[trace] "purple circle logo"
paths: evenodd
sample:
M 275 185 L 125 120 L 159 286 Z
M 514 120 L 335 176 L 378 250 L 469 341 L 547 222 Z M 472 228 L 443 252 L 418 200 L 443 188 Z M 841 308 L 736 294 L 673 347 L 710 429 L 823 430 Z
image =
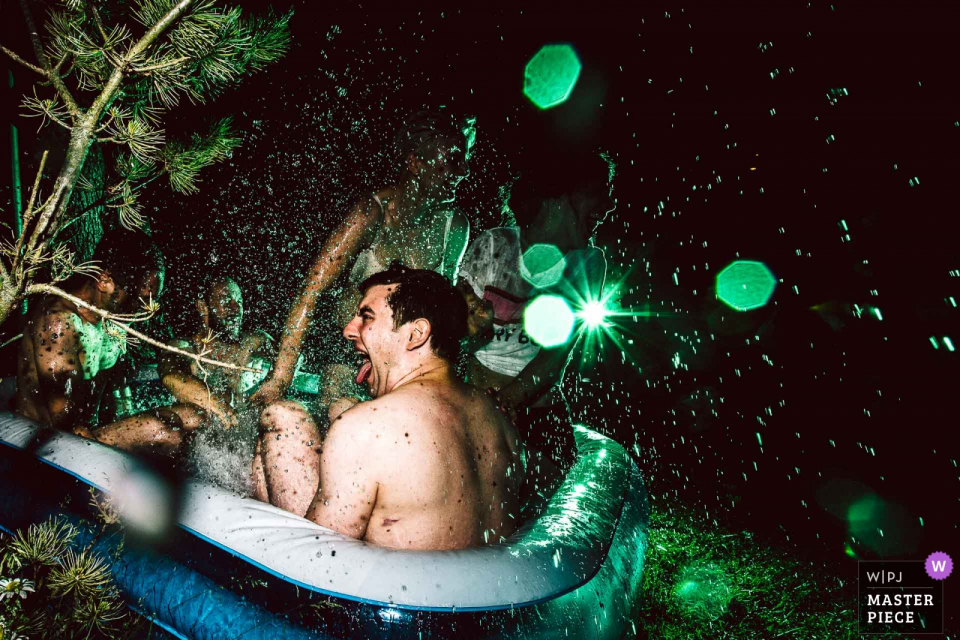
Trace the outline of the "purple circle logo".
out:
M 938 551 L 933 553 L 926 559 L 925 568 L 928 575 L 935 580 L 942 580 L 949 576 L 952 572 L 953 566 L 953 562 L 949 555 L 943 552 Z

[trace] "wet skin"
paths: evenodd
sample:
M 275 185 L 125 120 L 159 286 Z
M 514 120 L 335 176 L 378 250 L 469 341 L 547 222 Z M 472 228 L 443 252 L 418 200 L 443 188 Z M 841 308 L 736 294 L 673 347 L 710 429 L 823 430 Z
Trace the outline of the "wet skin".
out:
M 421 318 L 393 329 L 393 314 L 386 301 L 394 285 L 373 286 L 362 299 L 357 312 L 343 333 L 371 361 L 365 382 L 374 400 L 357 404 L 334 419 L 320 454 L 320 486 L 305 517 L 339 532 L 383 546 L 413 549 L 460 549 L 496 541 L 513 533 L 519 520 L 519 488 L 524 477 L 520 444 L 515 429 L 484 393 L 457 380 L 448 362 L 437 357 L 429 346 L 430 324 Z M 279 491 L 291 491 L 296 481 L 296 464 L 286 462 L 278 469 L 292 472 L 274 474 L 279 484 L 274 486 L 267 477 L 261 485 L 263 499 Z M 291 414 L 288 427 L 279 412 L 278 432 L 296 434 L 306 427 L 303 414 Z M 261 440 L 268 447 L 272 437 Z
M 249 406 L 244 395 L 244 374 L 238 371 L 209 366 L 202 370 L 196 362 L 182 356 L 165 352 L 161 357 L 158 372 L 164 385 L 177 400 L 177 404 L 123 419 L 94 431 L 94 436 L 102 442 L 122 449 L 157 455 L 170 456 L 182 453 L 184 443 L 195 429 L 215 426 L 228 430 L 236 426 L 243 412 L 259 412 L 258 408 Z M 232 279 L 225 278 L 212 284 L 205 296 L 196 303 L 203 330 L 190 338 L 172 341 L 172 346 L 191 353 L 206 351 L 206 357 L 247 368 L 258 359 L 266 363 L 274 357 L 275 351 L 271 338 L 265 333 L 256 331 L 241 333 L 243 306 L 240 289 Z
M 30 419 L 65 430 L 88 427 L 95 418 L 101 393 L 108 384 L 109 371 L 120 355 L 119 342 L 108 334 L 106 325 L 96 314 L 62 298 L 47 295 L 34 305 L 21 342 L 18 360 L 16 410 Z M 130 313 L 139 309 L 139 299 L 159 298 L 162 277 L 154 272 L 131 292 L 117 286 L 107 274 L 86 282 L 71 293 L 88 303 L 110 312 Z
M 420 152 L 409 156 L 399 184 L 377 192 L 383 208 L 371 198 L 357 204 L 325 243 L 307 277 L 305 287 L 291 307 L 284 330 L 273 375 L 253 397 L 253 401 L 265 405 L 280 399 L 292 380 L 294 366 L 313 317 L 318 296 L 343 275 L 361 252 L 372 247 L 379 263 L 385 268 L 395 260 L 413 268 L 437 269 L 442 263 L 450 266 L 447 276 L 451 278 L 466 246 L 470 225 L 461 213 L 454 214 L 445 256 L 443 250 L 447 204 L 453 200 L 457 186 L 470 172 L 462 141 L 439 137 L 425 142 Z M 343 395 L 355 392 L 356 387 L 351 385 L 351 367 L 340 364 L 328 366 L 324 372 L 324 387 L 321 392 L 321 405 L 327 406 Z M 337 319 L 346 322 L 356 307 L 358 296 L 349 285 L 334 303 Z

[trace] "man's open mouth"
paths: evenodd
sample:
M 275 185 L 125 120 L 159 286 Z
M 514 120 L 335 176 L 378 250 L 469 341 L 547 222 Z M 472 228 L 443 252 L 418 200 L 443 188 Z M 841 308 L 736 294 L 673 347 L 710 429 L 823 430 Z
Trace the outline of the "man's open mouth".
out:
M 364 383 L 370 376 L 372 369 L 372 363 L 369 356 L 367 354 L 360 352 L 360 367 L 356 379 L 356 383 L 359 385 Z

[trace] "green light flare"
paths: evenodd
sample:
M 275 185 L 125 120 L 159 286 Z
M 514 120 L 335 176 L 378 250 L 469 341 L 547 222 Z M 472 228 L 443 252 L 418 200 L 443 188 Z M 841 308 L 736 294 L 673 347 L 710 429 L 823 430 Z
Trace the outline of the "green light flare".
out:
M 957 308 L 957 304 L 954 298 L 954 297 L 950 296 L 949 300 L 953 307 Z
M 545 45 L 527 64 L 524 73 L 524 93 L 539 109 L 547 109 L 563 103 L 569 98 L 578 79 L 582 66 L 573 48 L 566 44 Z
M 954 346 L 950 338 L 946 336 L 945 335 L 942 339 L 945 345 L 950 352 L 956 351 L 955 350 Z
M 842 228 L 844 231 L 848 231 L 849 230 L 845 221 L 846 220 L 841 220 L 840 225 L 841 223 Z
M 521 256 L 521 275 L 529 283 L 537 288 L 548 288 L 558 283 L 562 277 L 566 266 L 566 260 L 563 254 L 556 246 L 548 244 L 535 244 L 528 248 Z
M 882 322 L 883 318 L 880 309 L 875 307 L 873 307 L 869 309 L 871 310 L 880 322 L 881 320 Z
M 589 301 L 583 309 L 578 312 L 577 316 L 582 319 L 587 329 L 594 329 L 606 326 L 610 326 L 606 322 L 608 311 L 604 303 L 600 301 Z
M 769 268 L 761 262 L 745 260 L 736 260 L 716 275 L 716 293 L 719 299 L 732 308 L 741 311 L 753 310 L 765 306 L 770 299 L 776 287 L 776 280 Z
M 761 447 L 763 446 L 762 441 L 761 434 L 758 432 L 757 431 L 756 435 L 758 442 Z
M 525 332 L 540 345 L 548 348 L 564 344 L 570 339 L 575 323 L 575 315 L 564 298 L 554 295 L 541 295 L 528 304 L 525 310 L 523 319 Z
M 929 339 L 931 343 L 935 349 L 939 349 L 939 346 L 935 337 L 931 336 Z

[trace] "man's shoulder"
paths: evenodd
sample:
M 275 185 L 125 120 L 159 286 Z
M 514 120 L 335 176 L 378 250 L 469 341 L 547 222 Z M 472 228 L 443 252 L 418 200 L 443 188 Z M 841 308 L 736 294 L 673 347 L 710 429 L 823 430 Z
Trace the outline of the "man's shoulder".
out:
M 365 456 L 375 455 L 385 447 L 393 448 L 396 435 L 402 432 L 406 418 L 405 413 L 394 398 L 385 397 L 359 403 L 345 411 L 332 421 L 323 446 L 325 452 L 337 457 L 344 456 L 352 451 Z
M 58 300 L 38 308 L 31 318 L 34 332 L 51 332 L 63 334 L 65 330 L 80 330 L 84 321 L 72 306 L 68 304 L 63 304 Z
M 359 403 L 342 413 L 330 427 L 340 426 L 368 435 L 372 434 L 382 436 L 388 435 L 394 431 L 401 431 L 412 422 L 422 423 L 421 417 L 435 401 L 435 395 L 429 387 L 434 383 L 425 383 L 411 382 L 380 397 Z

